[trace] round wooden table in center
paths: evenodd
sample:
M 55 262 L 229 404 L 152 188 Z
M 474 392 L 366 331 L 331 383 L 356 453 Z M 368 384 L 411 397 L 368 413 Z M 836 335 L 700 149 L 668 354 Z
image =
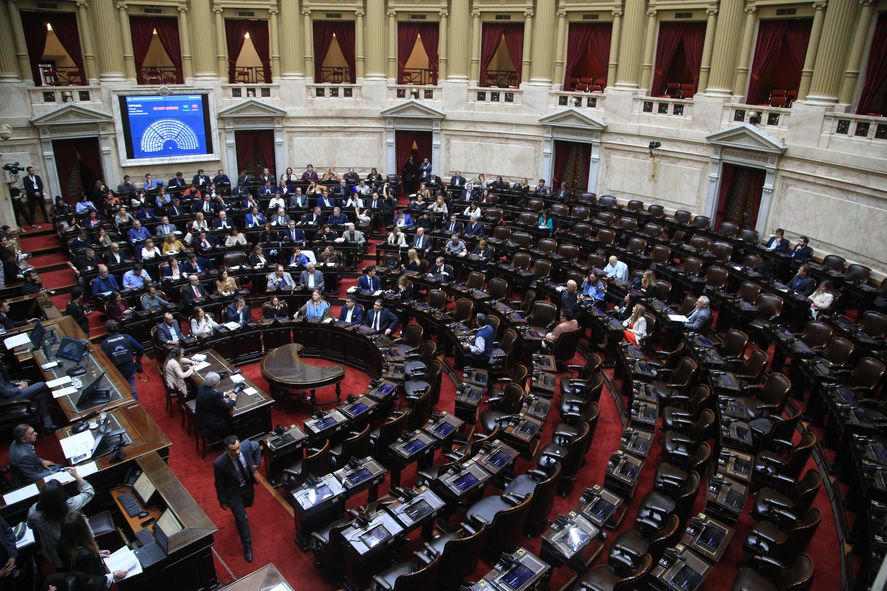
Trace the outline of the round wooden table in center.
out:
M 335 384 L 336 394 L 336 400 L 322 403 L 327 404 L 339 403 L 341 395 L 340 385 L 346 375 L 343 367 L 338 365 L 327 367 L 309 365 L 302 362 L 299 355 L 302 349 L 302 344 L 290 343 L 274 349 L 266 354 L 261 364 L 261 370 L 263 377 L 269 382 L 272 396 L 285 395 L 293 393 L 300 393 L 313 409 L 317 404 L 315 390 L 321 388 Z

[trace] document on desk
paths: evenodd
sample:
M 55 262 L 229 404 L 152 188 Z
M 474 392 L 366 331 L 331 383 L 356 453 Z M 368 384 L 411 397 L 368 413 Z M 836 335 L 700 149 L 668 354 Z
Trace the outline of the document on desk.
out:
M 230 377 L 231 382 L 235 383 L 236 384 L 244 382 L 245 380 L 244 376 L 241 374 L 231 374 Z
M 255 388 L 251 387 L 250 387 L 243 389 L 243 393 L 244 393 L 251 396 L 257 394 L 258 392 Z
M 46 382 L 46 386 L 52 389 L 72 382 L 71 376 L 66 375 L 59 378 L 52 380 Z
M 668 316 L 669 320 L 676 322 L 680 322 L 685 323 L 689 320 L 686 316 L 677 314 L 669 314 Z
M 89 429 L 80 433 L 71 435 L 60 440 L 65 459 L 71 459 L 80 456 L 88 456 L 92 451 L 94 444 L 94 437 Z
M 193 361 L 202 362 L 206 360 L 207 356 L 204 354 L 197 353 L 190 356 Z
M 23 332 L 7 338 L 3 342 L 7 349 L 10 350 L 14 348 L 25 344 L 30 343 L 30 338 L 29 333 Z
M 376 297 L 382 294 L 384 292 L 381 290 L 377 290 L 372 293 L 373 297 Z
M 227 322 L 223 324 L 227 329 L 231 331 L 235 331 L 239 329 L 240 328 L 240 324 L 236 322 L 232 321 L 231 322 Z
M 194 371 L 198 372 L 210 366 L 210 362 L 202 361 L 193 366 Z
M 76 479 L 66 471 L 60 471 L 52 474 L 44 478 L 44 481 L 56 480 L 61 484 L 66 484 L 74 481 Z
M 8 493 L 3 496 L 5 504 L 8 505 L 37 496 L 39 493 L 36 483 L 32 483 L 32 484 L 19 488 Z
M 78 388 L 71 386 L 52 391 L 53 398 L 58 398 L 72 394 L 78 391 Z
M 109 556 L 103 559 L 110 573 L 120 570 L 126 572 L 125 579 L 139 574 L 143 572 L 142 566 L 134 552 L 125 545 Z

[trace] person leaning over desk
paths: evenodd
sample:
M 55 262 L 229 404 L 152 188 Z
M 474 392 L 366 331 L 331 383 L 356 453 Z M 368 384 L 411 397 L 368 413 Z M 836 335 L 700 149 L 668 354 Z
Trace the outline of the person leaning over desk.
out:
M 95 491 L 92 485 L 81 477 L 75 468 L 64 468 L 68 473 L 75 478 L 78 494 L 69 497 L 62 484 L 56 480 L 47 481 L 40 492 L 38 501 L 29 508 L 27 519 L 28 526 L 33 529 L 40 544 L 44 556 L 49 563 L 56 568 L 60 568 L 64 566 L 61 558 L 58 553 L 58 541 L 61 534 L 62 522 L 69 513 L 80 510 L 90 502 L 95 496 Z
M 204 379 L 204 383 L 199 387 L 196 398 L 196 412 L 198 424 L 201 430 L 215 439 L 223 437 L 233 432 L 233 424 L 230 412 L 236 404 L 237 396 L 233 391 L 219 392 L 214 388 L 221 382 L 221 376 L 215 372 L 209 372 Z

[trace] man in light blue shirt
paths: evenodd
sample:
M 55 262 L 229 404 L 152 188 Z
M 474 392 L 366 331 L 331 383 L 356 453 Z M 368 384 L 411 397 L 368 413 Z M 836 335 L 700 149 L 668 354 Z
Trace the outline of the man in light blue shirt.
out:
M 147 271 L 145 271 L 140 263 L 135 263 L 133 268 L 125 273 L 123 277 L 123 289 L 140 289 L 144 288 L 146 284 L 150 283 L 151 279 Z
M 627 282 L 629 277 L 629 270 L 626 264 L 618 260 L 618 258 L 614 255 L 609 258 L 608 264 L 603 270 L 608 277 L 617 279 L 624 282 Z

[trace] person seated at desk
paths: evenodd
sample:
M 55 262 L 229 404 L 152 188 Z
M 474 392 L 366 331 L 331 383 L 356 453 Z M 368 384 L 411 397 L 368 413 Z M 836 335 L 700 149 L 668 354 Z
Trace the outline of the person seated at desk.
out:
M 782 228 L 778 228 L 769 238 L 767 242 L 763 245 L 766 250 L 778 253 L 788 253 L 789 251 L 790 245 L 788 240 L 784 238 L 784 231 Z
M 171 233 L 164 236 L 161 248 L 161 252 L 164 256 L 177 254 L 186 250 L 185 246 L 175 235 Z
M 21 288 L 21 294 L 24 295 L 36 294 L 46 290 L 39 276 L 35 270 L 31 269 L 24 272 L 23 279 L 23 284 Z M 52 295 L 51 291 L 48 295 Z
M 168 188 L 173 189 L 184 190 L 187 186 L 187 182 L 184 177 L 182 172 L 177 172 L 174 178 L 170 179 L 168 182 Z
M 198 337 L 207 337 L 212 335 L 218 325 L 210 313 L 205 312 L 201 306 L 194 306 L 190 319 L 190 323 L 191 335 Z
M 170 234 L 174 234 L 178 231 L 176 226 L 169 222 L 168 216 L 162 216 L 160 224 L 156 228 L 155 232 L 157 237 L 162 238 Z
M 324 224 L 316 234 L 315 237 L 315 241 L 326 242 L 331 242 L 338 238 L 338 233 L 329 227 L 331 226 Z
M 74 260 L 68 264 L 68 265 L 77 277 L 89 272 L 96 268 L 101 262 L 95 253 L 95 251 L 91 246 L 82 254 L 74 257 Z
M 163 346 L 168 347 L 179 344 L 185 337 L 181 330 L 179 323 L 175 318 L 172 313 L 166 312 L 163 317 L 163 321 L 158 324 L 155 334 L 158 340 Z
M 225 174 L 223 170 L 219 169 L 216 176 L 213 176 L 212 183 L 216 185 L 231 185 L 228 175 Z
M 412 282 L 405 276 L 401 276 L 398 281 L 397 288 L 395 294 L 399 298 L 400 302 L 405 303 L 411 302 L 414 298 L 414 288 Z
M 43 420 L 44 427 L 50 432 L 56 428 L 51 417 L 49 405 L 51 391 L 44 381 L 29 383 L 25 380 L 11 380 L 5 363 L 0 359 L 0 401 L 7 403 L 28 400 L 36 400 L 38 408 Z
M 623 332 L 625 341 L 629 342 L 636 345 L 640 344 L 647 337 L 647 324 L 644 314 L 646 310 L 642 304 L 638 303 L 634 306 L 630 317 L 623 321 L 623 325 L 625 329 Z
M 415 272 L 421 272 L 422 268 L 422 262 L 418 255 L 418 252 L 413 247 L 407 251 L 407 262 L 405 266 L 405 270 Z
M 312 262 L 308 262 L 305 269 L 301 272 L 300 282 L 301 286 L 311 289 L 319 289 L 322 293 L 325 287 L 325 282 L 323 273 L 315 269 L 315 264 Z
M 341 265 L 342 257 L 340 253 L 335 250 L 332 246 L 326 246 L 319 256 L 319 261 L 324 264 L 328 265 L 331 264 L 335 266 Z
M 258 190 L 258 195 L 261 197 L 270 197 L 269 205 L 269 209 L 274 209 L 277 207 L 282 207 L 285 205 L 285 201 L 281 195 L 277 191 L 277 187 L 273 186 L 270 181 L 266 181 Z
M 588 301 L 595 305 L 603 301 L 607 294 L 607 284 L 602 281 L 592 270 L 585 278 L 579 291 L 579 302 Z
M 227 235 L 224 242 L 225 249 L 229 248 L 242 247 L 247 246 L 247 241 L 245 236 L 235 227 L 231 229 L 231 234 Z
M 294 319 L 304 318 L 317 321 L 333 318 L 331 309 L 328 303 L 322 297 L 320 290 L 316 289 L 312 291 L 311 299 L 302 306 L 294 315 Z
M 266 222 L 265 216 L 260 212 L 256 206 L 252 206 L 249 210 L 245 217 L 245 222 L 246 228 L 254 228 L 263 226 Z
M 485 228 L 483 223 L 479 220 L 473 220 L 467 227 L 465 231 L 466 236 L 479 238 L 485 236 Z
M 151 277 L 143 267 L 141 263 L 135 263 L 132 269 L 126 272 L 123 277 L 123 288 L 132 290 L 143 289 L 145 285 L 151 282 Z
M 400 227 L 394 226 L 388 234 L 386 238 L 386 244 L 390 246 L 407 247 L 406 237 L 404 233 L 402 233 Z
M 469 253 L 473 256 L 481 259 L 487 263 L 491 262 L 494 256 L 493 250 L 485 239 L 479 239 L 477 246 Z
M 112 266 L 121 264 L 129 259 L 126 252 L 121 248 L 119 242 L 112 242 L 108 251 L 104 255 L 104 259 L 107 264 Z
M 802 295 L 808 297 L 814 292 L 816 285 L 815 280 L 807 274 L 807 270 L 806 265 L 801 264 L 799 267 L 795 276 L 790 281 L 788 285 L 789 289 Z
M 456 214 L 454 213 L 449 215 L 449 220 L 444 226 L 443 230 L 446 234 L 453 235 L 459 234 L 463 231 L 463 226 L 462 222 L 458 221 Z
M 113 242 L 113 241 L 107 232 L 104 228 L 99 228 L 97 232 L 96 237 L 94 242 L 98 247 L 103 248 L 109 248 Z
M 346 224 L 345 228 L 345 232 L 342 236 L 347 244 L 356 244 L 358 249 L 363 249 L 367 242 L 366 236 L 363 232 L 354 229 L 354 224 Z
M 811 315 L 815 321 L 823 313 L 829 312 L 834 300 L 834 294 L 831 281 L 825 279 L 808 298 L 811 308 Z
M 213 225 L 213 230 L 216 232 L 225 232 L 233 228 L 234 224 L 227 217 L 227 211 L 219 211 L 218 218 L 214 220 Z
M 77 216 L 86 215 L 92 211 L 97 211 L 96 207 L 86 194 L 84 193 L 79 201 L 75 205 L 75 212 Z
M 82 510 L 95 496 L 95 491 L 92 485 L 79 474 L 76 468 L 64 468 L 75 480 L 78 493 L 69 497 L 68 493 L 60 482 L 56 480 L 45 482 L 36 503 L 30 507 L 27 517 L 27 524 L 34 531 L 44 557 L 55 569 L 61 569 L 66 565 L 58 552 L 62 523 L 68 514 Z
M 288 267 L 297 267 L 306 266 L 310 261 L 307 255 L 303 254 L 300 247 L 296 246 L 293 250 L 290 256 Z
M 204 379 L 204 383 L 199 387 L 196 397 L 196 412 L 198 424 L 202 432 L 214 439 L 220 439 L 233 432 L 233 422 L 230 411 L 236 406 L 237 396 L 232 390 L 220 392 L 214 388 L 222 381 L 220 375 L 216 372 L 209 372 Z
M 187 379 L 195 372 L 193 366 L 197 363 L 189 358 L 184 356 L 184 350 L 179 346 L 172 346 L 163 363 L 162 368 L 163 379 L 170 390 L 176 390 L 187 397 L 189 391 Z
M 557 340 L 563 334 L 580 330 L 580 325 L 574 316 L 562 308 L 560 311 L 558 324 L 548 333 L 543 337 L 543 345 L 545 349 L 550 351 Z
M 262 251 L 262 246 L 258 244 L 253 247 L 253 248 L 251 253 L 249 257 L 249 264 L 254 268 L 260 268 L 265 266 L 268 262 Z
M 416 233 L 412 242 L 412 248 L 423 253 L 423 254 L 430 250 L 432 243 L 430 237 L 426 236 L 425 229 L 421 227 L 417 228 Z
M 364 317 L 364 312 L 363 307 L 357 304 L 354 295 L 348 294 L 345 298 L 345 304 L 340 310 L 338 321 L 343 323 L 352 324 L 361 324 Z
M 363 324 L 370 327 L 374 333 L 382 333 L 387 337 L 396 329 L 399 322 L 398 317 L 386 308 L 383 307 L 383 301 L 380 299 L 376 299 L 373 308 L 367 312 Z
M 69 250 L 74 253 L 84 252 L 88 248 L 93 246 L 92 240 L 84 229 L 79 234 L 69 241 Z
M 188 277 L 189 285 L 182 287 L 181 293 L 185 304 L 190 306 L 205 301 L 208 295 L 204 287 L 201 285 L 200 280 L 197 274 L 192 274 Z
M 50 460 L 42 459 L 37 455 L 34 444 L 38 436 L 36 431 L 31 425 L 19 424 L 12 430 L 13 440 L 9 449 L 8 462 L 10 467 L 12 488 L 17 488 L 32 483 L 53 473 L 52 467 L 58 465 Z
M 305 235 L 302 229 L 297 227 L 295 220 L 290 220 L 286 229 L 283 233 L 283 240 L 289 245 L 297 245 L 304 248 L 306 242 Z
M 112 293 L 120 290 L 120 287 L 115 277 L 109 273 L 107 266 L 100 264 L 98 266 L 99 276 L 92 280 L 91 291 L 92 295 L 96 298 L 107 297 Z
M 92 312 L 84 305 L 83 294 L 83 289 L 77 285 L 71 290 L 70 299 L 66 306 L 65 314 L 72 317 L 74 321 L 87 336 L 89 336 L 89 323 L 87 315 Z
M 573 280 L 571 279 L 566 282 L 566 286 L 560 295 L 560 309 L 570 317 L 575 318 L 577 314 L 578 302 L 578 284 Z
M 216 281 L 216 293 L 226 296 L 234 295 L 240 288 L 236 278 L 230 276 L 227 269 L 223 269 Z
M 148 261 L 161 256 L 161 251 L 154 245 L 153 239 L 149 238 L 144 243 L 142 247 L 138 252 L 139 256 L 139 260 Z
M 376 268 L 373 264 L 365 268 L 365 273 L 359 277 L 357 286 L 359 290 L 363 291 L 374 292 L 381 289 L 381 282 L 380 278 L 376 276 Z
M 199 256 L 208 253 L 217 247 L 217 244 L 214 236 L 209 235 L 204 231 L 200 231 L 198 238 L 194 242 L 195 253 Z
M 91 211 L 88 217 L 83 224 L 87 229 L 95 231 L 103 225 L 103 220 L 99 216 L 97 212 Z
M 289 272 L 285 271 L 283 265 L 277 264 L 274 271 L 267 276 L 267 285 L 266 287 L 268 291 L 291 290 L 296 288 L 296 284 Z
M 223 312 L 223 319 L 225 323 L 234 322 L 241 326 L 252 322 L 251 312 L 244 299 L 242 296 L 237 296 L 234 302 L 233 302 L 226 307 Z
M 615 255 L 609 257 L 607 266 L 603 270 L 606 276 L 625 282 L 627 282 L 629 278 L 629 271 L 627 265 L 619 260 Z
M 337 205 L 336 199 L 332 196 L 325 192 L 315 201 L 315 205 L 322 208 L 333 208 Z
M 135 246 L 136 245 L 142 243 L 148 239 L 150 235 L 147 229 L 143 227 L 141 221 L 135 220 L 132 227 L 127 233 L 128 239 L 131 244 Z
M 203 214 L 205 218 L 210 217 L 216 213 L 216 208 L 209 194 L 205 194 L 202 196 L 195 200 L 191 208 L 192 213 L 199 213 Z
M 125 578 L 128 572 L 124 570 L 117 570 L 111 573 L 107 572 L 103 558 L 108 552 L 99 550 L 93 533 L 86 517 L 79 511 L 72 511 L 67 514 L 62 521 L 58 543 L 58 555 L 64 565 L 72 572 L 89 574 L 94 578 L 93 589 L 98 582 L 103 580 L 105 589 L 109 589 L 112 584 Z
M 409 229 L 413 228 L 413 222 L 412 217 L 408 214 L 401 210 L 395 213 L 395 218 L 394 222 L 396 227 L 402 230 Z
M 147 286 L 147 292 L 142 295 L 140 299 L 140 303 L 143 310 L 150 311 L 165 309 L 171 306 L 164 293 L 158 290 L 157 285 L 148 283 Z
M 345 225 L 348 221 L 347 215 L 345 215 L 337 205 L 333 210 L 332 214 L 328 216 L 327 220 L 327 224 L 332 225 Z
M 684 330 L 693 332 L 704 333 L 710 325 L 712 320 L 712 313 L 710 307 L 710 301 L 708 297 L 703 295 L 698 297 L 693 310 L 687 318 L 687 322 L 683 326 Z
M 494 344 L 494 330 L 492 326 L 488 324 L 486 314 L 478 313 L 476 317 L 477 330 L 471 342 L 463 345 L 468 357 L 465 364 L 477 367 L 487 367 L 492 356 Z
M 302 193 L 301 187 L 295 187 L 293 194 L 289 199 L 289 203 L 288 204 L 290 208 L 301 209 L 308 209 L 309 205 L 307 197 Z
M 478 221 L 482 216 L 483 212 L 476 202 L 472 202 L 463 210 L 462 215 L 468 218 L 470 222 Z
M 174 199 L 161 188 L 157 193 L 154 200 L 155 206 L 158 211 L 167 211 L 171 215 L 180 215 L 178 199 Z
M 177 259 L 171 258 L 168 265 L 167 265 L 162 268 L 162 277 L 166 280 L 173 280 L 177 281 L 183 277 L 185 273 Z
M 346 209 L 353 209 L 356 211 L 365 207 L 365 201 L 360 192 L 358 192 L 359 187 L 355 187 L 355 192 L 346 195 L 343 201 L 343 207 Z M 364 189 L 369 189 L 364 185 L 362 185 Z
M 452 238 L 445 244 L 445 253 L 453 255 L 459 255 L 465 253 L 467 250 L 465 243 L 455 234 L 450 237 Z
M 267 320 L 286 320 L 289 316 L 287 303 L 275 295 L 271 299 L 270 301 L 263 304 L 262 308 L 263 314 L 263 318 Z
M 320 226 L 323 220 L 321 209 L 318 205 L 312 211 L 307 213 L 303 215 L 299 223 L 304 226 Z
M 273 226 L 284 228 L 288 225 L 290 221 L 290 217 L 286 213 L 284 207 L 281 206 L 276 209 L 274 214 L 270 217 L 269 223 Z
M 207 271 L 211 268 L 211 260 L 204 257 L 201 257 L 193 253 L 188 256 L 188 260 L 182 264 L 182 269 L 185 273 L 192 274 L 201 273 Z
M 443 257 L 439 256 L 435 259 L 435 263 L 429 270 L 428 275 L 434 280 L 440 282 L 448 282 L 455 279 L 453 267 L 450 265 L 445 263 Z
M 550 235 L 554 233 L 554 222 L 552 218 L 549 210 L 543 210 L 539 216 L 537 222 L 537 227 L 540 229 L 547 230 Z

